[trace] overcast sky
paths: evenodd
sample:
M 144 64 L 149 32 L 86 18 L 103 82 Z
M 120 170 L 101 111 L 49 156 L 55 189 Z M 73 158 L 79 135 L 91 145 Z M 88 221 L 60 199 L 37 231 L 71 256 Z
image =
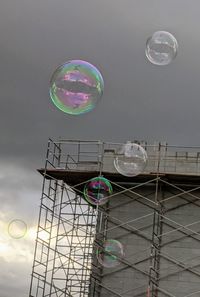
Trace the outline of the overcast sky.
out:
M 199 0 L 67 0 L 0 0 L 0 57 L 1 61 L 0 86 L 1 90 L 0 111 L 0 142 L 0 161 L 1 165 L 0 180 L 1 185 L 0 192 L 1 205 L 0 212 L 0 226 L 1 230 L 0 247 L 0 297 L 11 297 L 15 291 L 15 297 L 24 297 L 28 295 L 34 238 L 30 234 L 20 241 L 10 239 L 6 231 L 7 224 L 14 218 L 22 218 L 27 224 L 30 231 L 36 225 L 42 180 L 35 168 L 43 166 L 48 137 L 55 139 L 59 137 L 75 139 L 101 140 L 115 142 L 122 142 L 135 139 L 146 140 L 150 143 L 157 141 L 166 141 L 172 145 L 199 145 L 200 103 L 200 23 L 199 18 L 200 4 Z M 55 107 L 49 98 L 49 79 L 57 66 L 71 59 L 82 59 L 94 64 L 101 72 L 105 82 L 105 90 L 102 99 L 94 111 L 80 116 L 72 116 L 64 114 Z M 154 66 L 145 59 L 145 46 L 147 38 L 159 30 L 170 31 L 176 38 L 179 45 L 178 55 L 169 66 Z M 20 258 L 20 245 L 22 253 Z

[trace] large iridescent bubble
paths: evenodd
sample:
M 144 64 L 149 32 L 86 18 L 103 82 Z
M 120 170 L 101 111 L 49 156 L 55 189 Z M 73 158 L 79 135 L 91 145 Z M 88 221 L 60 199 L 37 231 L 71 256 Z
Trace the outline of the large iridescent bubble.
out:
M 98 69 L 90 63 L 80 60 L 72 60 L 65 63 L 56 69 L 51 78 L 50 85 L 50 96 L 54 104 L 62 111 L 66 113 L 74 115 L 79 115 L 91 111 L 95 107 L 102 96 L 104 88 L 104 84 L 102 76 Z
M 111 184 L 106 178 L 102 177 L 97 177 L 93 178 L 85 185 L 84 190 L 84 196 L 85 198 L 90 204 L 95 205 L 102 205 L 106 203 L 111 195 L 112 195 L 113 191 Z
M 164 31 L 156 31 L 147 41 L 146 46 L 146 50 L 145 52 L 148 59 L 152 64 L 159 65 L 166 65 L 172 62 L 172 60 L 176 57 L 178 48 L 178 44 L 176 39 L 175 38 L 171 33 Z
M 8 233 L 10 236 L 11 237 L 15 239 L 19 239 L 24 237 L 27 231 L 27 226 L 25 222 L 23 220 L 19 219 L 15 219 L 11 221 L 8 226 Z
M 124 250 L 123 245 L 118 241 L 113 239 L 109 239 L 104 242 L 103 247 L 99 247 L 97 250 L 97 257 L 98 261 L 103 267 L 110 268 L 118 266 L 121 262 L 124 256 Z
M 130 142 L 126 142 L 128 143 L 122 145 L 117 151 L 115 155 L 114 161 L 114 165 L 117 171 L 121 174 L 125 176 L 135 176 L 141 173 L 144 169 L 147 163 L 147 154 L 143 147 L 135 143 Z

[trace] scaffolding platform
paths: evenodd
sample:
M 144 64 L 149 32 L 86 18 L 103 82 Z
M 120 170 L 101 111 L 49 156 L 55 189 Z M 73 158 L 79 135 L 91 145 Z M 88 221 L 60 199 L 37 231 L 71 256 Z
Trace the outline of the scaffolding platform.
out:
M 153 181 L 157 177 L 172 183 L 178 184 L 193 185 L 200 185 L 200 176 L 192 174 L 176 173 L 153 173 L 153 172 L 137 175 L 139 176 L 131 177 L 124 176 L 118 173 L 103 172 L 100 174 L 112 182 L 121 183 L 143 183 L 151 180 Z M 88 180 L 95 177 L 99 176 L 99 171 L 91 171 L 75 170 L 77 171 L 62 169 L 49 169 L 41 168 L 37 171 L 43 176 L 45 175 L 47 179 L 52 179 L 62 180 L 69 185 L 75 186 L 74 185 L 83 183 Z
M 137 142 L 146 150 L 148 157 L 148 163 L 143 173 L 134 177 L 127 177 L 119 174 L 113 164 L 116 152 L 122 144 L 118 143 L 107 143 L 99 141 L 63 140 L 55 141 L 50 139 L 48 143 L 45 166 L 37 170 L 43 177 L 43 184 L 38 226 L 29 297 L 125 297 L 200 297 L 200 157 L 200 147 L 188 147 L 170 146 L 165 143 L 157 143 L 150 145 L 143 141 Z M 84 198 L 83 187 L 90 179 L 99 176 L 103 176 L 109 180 L 113 188 L 113 193 L 106 204 L 98 207 L 91 206 Z M 102 266 L 97 259 L 97 252 L 107 239 L 114 239 L 121 243 L 124 249 L 124 257 L 118 259 L 119 265 L 115 267 L 109 268 Z

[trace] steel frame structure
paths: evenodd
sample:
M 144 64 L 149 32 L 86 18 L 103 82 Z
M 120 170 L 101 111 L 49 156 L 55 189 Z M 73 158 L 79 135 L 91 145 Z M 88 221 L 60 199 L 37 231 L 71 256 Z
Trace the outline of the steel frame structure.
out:
M 113 296 L 127 297 L 131 296 L 164 297 L 195 297 L 200 295 L 200 229 L 200 222 L 198 215 L 200 204 L 200 147 L 183 147 L 169 146 L 165 143 L 157 143 L 153 145 L 148 145 L 144 142 L 139 142 L 147 151 L 149 159 L 148 165 L 143 174 L 137 177 L 129 178 L 120 175 L 114 171 L 113 160 L 116 149 L 122 144 L 116 143 L 105 143 L 97 141 L 63 140 L 56 142 L 49 139 L 46 158 L 45 167 L 39 171 L 43 176 L 43 183 L 38 225 L 29 297 L 62 297 L 66 296 L 85 297 L 102 297 Z M 83 188 L 86 182 L 95 176 L 102 175 L 109 179 L 113 187 L 114 192 L 107 204 L 96 208 L 88 204 L 83 197 Z M 104 241 L 109 238 L 116 239 L 123 243 L 125 250 L 125 257 L 119 259 L 120 265 L 111 269 L 104 268 L 98 262 L 96 256 L 97 249 L 102 248 Z

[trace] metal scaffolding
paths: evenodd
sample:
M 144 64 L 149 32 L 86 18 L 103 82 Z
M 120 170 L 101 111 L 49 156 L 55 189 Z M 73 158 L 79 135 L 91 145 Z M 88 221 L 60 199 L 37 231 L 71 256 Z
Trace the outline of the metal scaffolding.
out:
M 200 147 L 183 147 L 169 146 L 165 143 L 157 143 L 150 145 L 144 142 L 139 142 L 146 150 L 149 158 L 147 167 L 141 175 L 134 177 L 125 177 L 116 172 L 113 163 L 116 150 L 123 144 L 117 143 L 106 143 L 98 141 L 63 140 L 55 142 L 50 139 L 48 144 L 45 167 L 38 170 L 43 176 L 43 184 L 38 226 L 29 297 L 61 297 L 65 296 L 86 297 L 105 297 L 109 296 L 132 297 L 142 296 L 151 297 L 195 297 L 200 296 L 200 228 L 199 210 L 200 204 Z M 91 178 L 98 176 L 105 176 L 111 183 L 114 191 L 105 205 L 96 207 L 91 205 L 84 199 L 83 190 L 84 186 Z M 117 267 L 111 268 L 102 267 L 96 257 L 97 249 L 102 248 L 106 239 L 116 239 L 122 243 L 125 251 L 125 256 L 117 260 L 121 263 Z

